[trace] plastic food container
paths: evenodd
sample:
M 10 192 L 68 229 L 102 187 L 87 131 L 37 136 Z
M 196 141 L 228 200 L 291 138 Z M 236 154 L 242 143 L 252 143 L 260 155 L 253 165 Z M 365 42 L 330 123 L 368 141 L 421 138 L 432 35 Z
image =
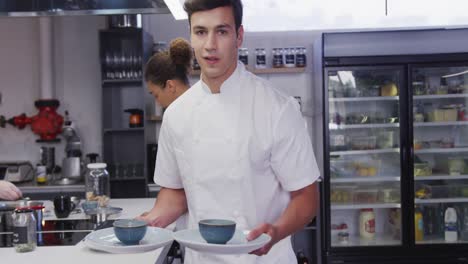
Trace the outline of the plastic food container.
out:
M 387 203 L 395 203 L 400 201 L 400 193 L 398 189 L 393 187 L 389 187 L 387 188 L 383 188 L 379 190 L 378 199 L 380 202 Z
M 355 175 L 355 168 L 353 167 L 353 163 L 347 160 L 337 159 L 331 159 L 330 162 L 330 168 L 331 176 L 332 178 L 336 178 L 351 177 Z
M 363 204 L 374 203 L 378 202 L 378 190 L 376 189 L 372 189 L 368 188 L 370 189 L 359 189 L 355 190 L 354 195 L 354 202 L 358 204 Z
M 331 192 L 330 199 L 331 203 L 348 204 L 349 204 L 353 203 L 353 196 L 355 188 L 355 186 L 332 186 L 331 188 Z
M 365 161 L 357 161 L 353 162 L 353 164 L 354 172 L 355 176 L 364 177 L 374 176 L 379 175 L 380 170 L 381 160 L 367 160 Z
M 432 169 L 429 164 L 430 163 L 425 162 L 423 163 L 415 163 L 414 166 L 414 176 L 428 176 L 432 175 Z
M 357 137 L 353 137 L 351 140 L 351 148 L 354 150 L 369 150 L 376 149 L 376 145 L 377 139 L 376 141 L 376 136 L 359 136 Z

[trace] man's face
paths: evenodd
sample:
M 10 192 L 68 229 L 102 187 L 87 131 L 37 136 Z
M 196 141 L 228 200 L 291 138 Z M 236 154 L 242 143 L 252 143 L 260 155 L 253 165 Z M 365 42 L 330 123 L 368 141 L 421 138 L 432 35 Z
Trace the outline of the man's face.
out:
M 218 81 L 222 82 L 228 78 L 234 71 L 236 67 L 238 58 L 238 48 L 241 46 L 243 38 L 243 30 L 242 25 L 236 34 L 235 21 L 233 15 L 232 7 L 220 7 L 206 11 L 201 11 L 193 13 L 191 17 L 191 43 L 194 50 L 196 58 L 201 68 L 203 77 L 205 81 Z
M 174 95 L 169 87 L 165 87 L 164 89 L 159 85 L 154 84 L 153 82 L 149 81 L 148 83 L 147 81 L 147 86 L 149 93 L 153 95 L 160 106 L 165 109 L 166 108 L 176 99 Z

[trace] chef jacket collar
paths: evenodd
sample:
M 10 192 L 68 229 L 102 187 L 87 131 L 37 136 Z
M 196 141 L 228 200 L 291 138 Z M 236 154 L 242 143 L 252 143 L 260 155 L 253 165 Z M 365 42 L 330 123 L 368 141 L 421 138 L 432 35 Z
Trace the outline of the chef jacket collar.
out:
M 225 80 L 221 86 L 220 90 L 220 94 L 224 95 L 228 95 L 232 93 L 239 93 L 238 88 L 240 83 L 241 73 L 243 71 L 245 71 L 245 65 L 240 62 L 238 62 L 235 70 L 227 80 Z M 209 94 L 213 94 L 208 86 L 203 80 L 201 75 L 200 77 L 201 85 L 204 91 Z

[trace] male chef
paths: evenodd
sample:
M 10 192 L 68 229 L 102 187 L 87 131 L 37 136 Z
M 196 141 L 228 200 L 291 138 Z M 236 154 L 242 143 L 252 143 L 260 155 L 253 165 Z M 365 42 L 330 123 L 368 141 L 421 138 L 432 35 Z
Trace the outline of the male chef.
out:
M 316 216 L 318 199 L 316 182 L 319 172 L 312 148 L 311 141 L 297 103 L 294 98 L 284 95 L 265 81 L 248 72 L 243 64 L 238 61 L 238 48 L 242 45 L 244 33 L 242 22 L 242 4 L 240 0 L 186 0 L 184 7 L 189 17 L 191 44 L 201 68 L 201 79 L 168 107 L 165 113 L 159 138 L 159 145 L 154 180 L 162 187 L 152 211 L 143 218 L 151 225 L 165 227 L 188 211 L 188 228 L 197 229 L 199 220 L 214 218 L 235 220 L 238 229 L 251 230 L 247 238 L 252 241 L 264 232 L 272 238 L 268 244 L 250 254 L 238 255 L 221 255 L 201 253 L 186 249 L 185 263 L 213 264 L 226 263 L 252 263 L 287 264 L 296 262 L 290 239 L 291 234 L 299 230 Z

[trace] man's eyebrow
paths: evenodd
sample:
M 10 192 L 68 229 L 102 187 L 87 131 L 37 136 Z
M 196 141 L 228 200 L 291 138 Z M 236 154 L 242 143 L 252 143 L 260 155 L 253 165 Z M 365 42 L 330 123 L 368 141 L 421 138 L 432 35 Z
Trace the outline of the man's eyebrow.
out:
M 226 23 L 225 23 L 215 26 L 215 29 L 229 29 L 233 28 L 230 24 Z M 208 28 L 203 26 L 198 25 L 194 25 L 192 29 L 195 30 L 205 30 Z

